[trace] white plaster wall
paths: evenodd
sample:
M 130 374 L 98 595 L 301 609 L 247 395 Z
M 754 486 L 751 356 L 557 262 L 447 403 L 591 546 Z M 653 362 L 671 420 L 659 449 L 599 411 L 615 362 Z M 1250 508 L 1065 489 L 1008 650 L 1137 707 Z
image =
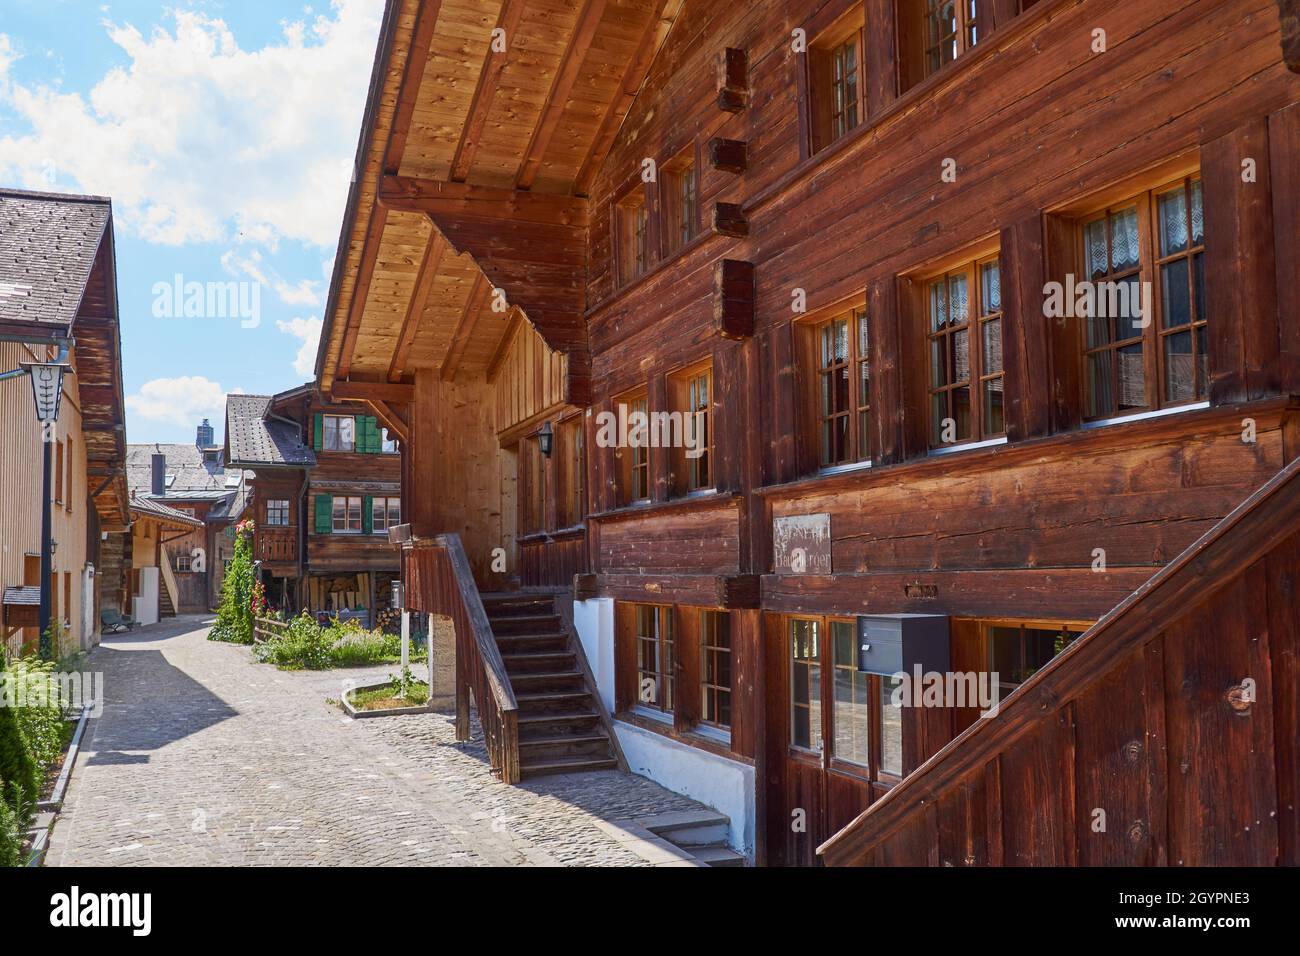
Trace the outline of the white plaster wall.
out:
M 132 616 L 139 625 L 146 625 L 157 623 L 159 619 L 159 600 L 160 570 L 156 567 L 144 567 L 139 569 L 139 582 L 140 594 L 133 598 L 132 609 Z
M 669 789 L 703 803 L 728 816 L 731 821 L 729 840 L 731 847 L 752 859 L 754 846 L 755 790 L 753 767 L 678 742 L 662 735 L 616 719 L 614 726 L 630 769 L 659 783 Z
M 597 598 L 574 603 L 574 625 L 606 710 L 612 714 L 614 710 L 615 675 L 614 666 L 614 600 L 607 598 Z

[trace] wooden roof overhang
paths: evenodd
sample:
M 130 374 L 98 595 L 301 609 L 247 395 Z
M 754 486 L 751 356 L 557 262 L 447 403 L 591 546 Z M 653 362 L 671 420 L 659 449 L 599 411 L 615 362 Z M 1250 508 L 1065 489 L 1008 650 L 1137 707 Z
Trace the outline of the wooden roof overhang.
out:
M 82 438 L 86 452 L 89 490 L 101 523 L 101 530 L 111 532 L 125 531 L 130 525 L 129 495 L 126 471 L 126 445 L 120 329 L 116 281 L 114 237 L 110 219 L 72 329 L 75 340 L 76 387 L 82 414 Z
M 436 370 L 444 380 L 487 377 L 514 322 L 522 315 L 553 350 L 566 356 L 566 400 L 585 405 L 588 361 L 584 314 L 589 187 L 683 0 L 388 0 L 317 359 L 317 380 L 323 394 L 337 400 L 364 401 L 402 437 L 415 369 Z M 493 51 L 493 32 L 504 31 L 505 50 Z

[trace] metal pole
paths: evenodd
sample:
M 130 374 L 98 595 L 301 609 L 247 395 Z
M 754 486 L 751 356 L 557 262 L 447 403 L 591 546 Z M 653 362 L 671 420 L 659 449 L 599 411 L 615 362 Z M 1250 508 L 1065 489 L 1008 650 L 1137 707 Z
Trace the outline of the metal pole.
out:
M 52 573 L 51 536 L 52 532 L 51 497 L 51 451 L 52 443 L 49 439 L 53 432 L 52 425 L 48 434 L 43 426 L 43 475 L 41 557 L 40 572 L 39 649 L 41 658 L 48 661 L 53 659 L 52 647 L 48 631 L 51 623 Z

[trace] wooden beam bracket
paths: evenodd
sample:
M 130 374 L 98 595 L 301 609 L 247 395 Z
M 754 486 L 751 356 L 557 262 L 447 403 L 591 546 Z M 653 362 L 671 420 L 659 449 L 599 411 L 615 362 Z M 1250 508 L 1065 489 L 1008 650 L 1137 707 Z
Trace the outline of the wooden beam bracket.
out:
M 708 148 L 709 163 L 713 169 L 738 175 L 747 172 L 747 142 L 716 137 L 709 141 Z
M 724 339 L 744 339 L 753 336 L 755 321 L 755 268 L 753 262 L 724 259 L 716 263 L 714 272 L 713 321 L 714 331 Z
M 711 219 L 711 230 L 716 234 L 739 238 L 743 238 L 749 236 L 749 223 L 744 214 L 742 206 L 738 204 L 718 202 L 714 206 Z
M 726 48 L 717 56 L 717 72 L 718 108 L 726 112 L 735 113 L 741 112 L 748 106 L 749 98 L 748 71 L 748 59 L 745 50 L 734 48 Z

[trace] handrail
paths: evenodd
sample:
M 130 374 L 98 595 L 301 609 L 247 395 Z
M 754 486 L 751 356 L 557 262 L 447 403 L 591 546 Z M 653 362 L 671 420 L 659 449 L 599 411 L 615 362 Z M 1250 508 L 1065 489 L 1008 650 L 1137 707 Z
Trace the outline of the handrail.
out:
M 1207 599 L 1241 570 L 1294 535 L 1300 526 L 1300 458 L 1295 459 L 1017 689 L 1001 704 L 996 717 L 978 720 L 901 781 L 885 795 L 817 849 L 829 865 L 856 865 L 907 825 L 925 808 L 933 809 L 946 794 L 1058 712 L 1087 687 L 1122 662 L 1125 656 L 1161 634 L 1168 623 Z
M 289 623 L 269 618 L 255 617 L 254 622 L 253 635 L 255 644 L 259 644 L 283 634 L 288 629 Z
M 170 553 L 167 549 L 163 549 L 162 556 L 163 560 L 159 561 L 163 581 L 168 591 L 172 608 L 175 612 L 180 610 L 179 599 L 179 589 L 172 566 Z
M 407 571 L 408 601 L 413 607 L 453 619 L 456 638 L 456 738 L 462 741 L 470 739 L 469 709 L 471 692 L 478 712 L 492 769 L 507 783 L 519 783 L 518 707 L 467 557 L 458 534 L 450 533 L 407 545 L 406 556 L 427 555 L 433 560 L 408 563 Z

